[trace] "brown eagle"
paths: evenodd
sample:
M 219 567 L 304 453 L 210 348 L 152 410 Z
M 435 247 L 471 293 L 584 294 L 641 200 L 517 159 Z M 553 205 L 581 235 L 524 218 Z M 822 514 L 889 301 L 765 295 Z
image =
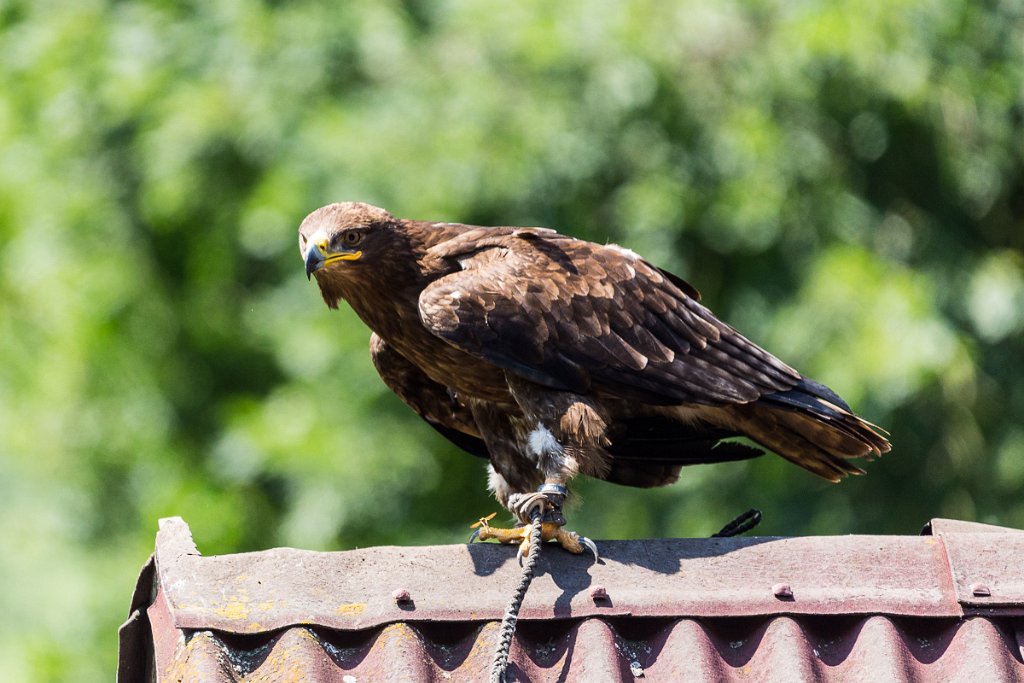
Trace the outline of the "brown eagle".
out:
M 349 202 L 327 205 L 306 216 L 299 229 L 299 245 L 307 276 L 315 276 L 325 303 L 335 309 L 343 298 L 372 331 L 370 346 L 373 362 L 386 385 L 441 434 L 466 451 L 489 460 L 489 488 L 523 524 L 512 530 L 496 529 L 483 522 L 480 537 L 527 544 L 532 513 L 542 512 L 543 539 L 554 538 L 575 553 L 591 543 L 563 529 L 562 507 L 568 482 L 579 473 L 628 486 L 651 487 L 675 483 L 683 466 L 746 459 L 762 455 L 759 449 L 722 439 L 742 435 L 815 474 L 832 481 L 863 472 L 850 459 L 883 455 L 891 446 L 879 430 L 857 416 L 833 390 L 807 378 L 717 319 L 700 301 L 699 292 L 687 282 L 619 246 L 594 244 L 542 228 L 488 227 L 397 219 L 382 208 Z

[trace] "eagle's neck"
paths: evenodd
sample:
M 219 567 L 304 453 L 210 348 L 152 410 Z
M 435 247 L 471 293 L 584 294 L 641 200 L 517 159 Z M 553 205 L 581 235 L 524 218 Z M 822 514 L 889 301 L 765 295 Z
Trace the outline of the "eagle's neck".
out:
M 343 298 L 364 322 L 384 340 L 398 348 L 442 342 L 425 330 L 419 320 L 418 301 L 420 292 L 434 280 L 455 270 L 458 266 L 426 258 L 428 250 L 466 230 L 467 226 L 409 221 L 404 221 L 394 230 L 386 254 L 377 254 L 372 261 L 352 265 L 352 270 L 343 272 L 324 272 L 318 279 L 323 297 L 329 306 L 336 307 Z
M 464 225 L 405 222 L 386 256 L 360 265 L 360 271 L 326 272 L 317 278 L 328 305 L 336 306 L 343 298 L 356 313 L 381 339 L 434 380 L 463 394 L 499 401 L 511 401 L 501 368 L 485 364 L 434 335 L 422 323 L 419 316 L 419 297 L 424 288 L 440 277 L 460 269 L 457 259 L 437 257 L 429 251 L 473 228 Z

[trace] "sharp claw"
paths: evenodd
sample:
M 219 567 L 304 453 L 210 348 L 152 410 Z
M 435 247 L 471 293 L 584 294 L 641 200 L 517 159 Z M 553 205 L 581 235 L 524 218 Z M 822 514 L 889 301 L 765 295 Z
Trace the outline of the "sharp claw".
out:
M 592 552 L 594 556 L 595 562 L 598 562 L 600 559 L 597 547 L 593 541 L 586 537 L 580 536 L 579 541 L 588 549 Z
M 480 527 L 474 529 L 467 543 L 471 544 L 475 542 L 478 538 L 480 533 Z
M 524 546 L 525 544 L 521 543 L 517 551 L 517 559 L 518 563 L 521 568 L 523 564 Z

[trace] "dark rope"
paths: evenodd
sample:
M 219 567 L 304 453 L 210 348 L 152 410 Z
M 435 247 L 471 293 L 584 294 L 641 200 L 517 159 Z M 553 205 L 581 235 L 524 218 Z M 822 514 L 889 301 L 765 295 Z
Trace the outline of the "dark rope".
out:
M 518 615 L 528 589 L 533 579 L 541 545 L 541 533 L 542 529 L 541 516 L 541 506 L 534 506 L 530 511 L 532 526 L 530 537 L 530 546 L 523 566 L 521 579 L 503 616 L 490 678 L 490 683 L 504 683 L 511 648 L 518 620 Z M 757 526 L 762 518 L 762 513 L 756 509 L 750 509 L 731 521 L 711 537 L 732 537 L 749 531 Z
M 506 670 L 518 619 L 518 615 L 527 591 L 533 579 L 541 545 L 541 510 L 542 506 L 536 505 L 530 511 L 531 521 L 533 525 L 530 535 L 530 544 L 525 562 L 522 569 L 522 577 L 504 614 L 490 678 L 491 683 L 504 683 Z
M 732 537 L 749 531 L 756 527 L 761 521 L 762 515 L 761 511 L 753 508 L 743 513 L 727 524 L 718 532 L 712 535 L 712 538 L 723 538 Z

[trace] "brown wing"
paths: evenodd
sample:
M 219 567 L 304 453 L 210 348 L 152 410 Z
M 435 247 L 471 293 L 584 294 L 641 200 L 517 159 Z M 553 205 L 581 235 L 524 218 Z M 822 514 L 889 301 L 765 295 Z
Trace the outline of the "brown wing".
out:
M 433 428 L 463 450 L 479 457 L 488 457 L 488 451 L 480 435 L 470 410 L 453 398 L 448 388 L 430 379 L 423 371 L 400 354 L 375 333 L 371 337 L 370 345 L 371 355 L 374 365 L 385 384 Z
M 506 230 L 469 232 L 434 248 L 433 257 L 460 263 L 461 270 L 438 279 L 421 293 L 418 310 L 427 329 L 457 347 L 544 386 L 577 392 L 595 391 L 654 404 L 698 403 L 714 405 L 751 402 L 766 394 L 787 390 L 799 383 L 801 375 L 720 321 L 694 299 L 697 293 L 625 249 L 567 238 L 548 231 Z

